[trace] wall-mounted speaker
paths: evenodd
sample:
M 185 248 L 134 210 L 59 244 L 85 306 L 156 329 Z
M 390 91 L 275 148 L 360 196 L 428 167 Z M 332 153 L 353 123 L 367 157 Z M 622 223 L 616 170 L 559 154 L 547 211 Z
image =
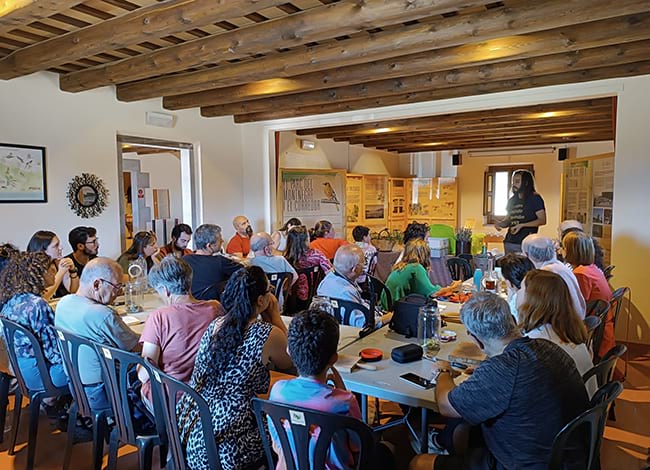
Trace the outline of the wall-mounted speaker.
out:
M 452 165 L 455 166 L 460 166 L 462 163 L 461 153 L 455 153 L 453 154 L 452 155 Z
M 568 157 L 568 148 L 564 147 L 565 148 L 559 148 L 558 151 L 558 159 L 559 161 L 563 161 L 567 159 Z

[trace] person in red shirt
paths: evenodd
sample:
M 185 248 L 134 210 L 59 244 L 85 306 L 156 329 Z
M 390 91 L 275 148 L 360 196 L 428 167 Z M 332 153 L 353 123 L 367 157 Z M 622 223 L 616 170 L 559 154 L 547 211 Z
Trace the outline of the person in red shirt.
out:
M 324 220 L 317 222 L 314 228 L 310 230 L 310 237 L 311 239 L 310 248 L 319 251 L 329 260 L 333 260 L 336 252 L 340 246 L 349 244 L 346 240 L 335 238 L 335 230 L 331 222 Z
M 178 258 L 192 253 L 192 250 L 187 248 L 193 232 L 189 225 L 181 223 L 174 226 L 171 232 L 171 241 L 159 249 L 158 257 L 160 261 L 166 256 L 171 254 Z
M 233 226 L 236 232 L 234 236 L 230 240 L 226 248 L 226 253 L 242 258 L 247 258 L 250 251 L 250 238 L 253 233 L 253 231 L 249 221 L 245 216 L 240 215 L 233 219 Z

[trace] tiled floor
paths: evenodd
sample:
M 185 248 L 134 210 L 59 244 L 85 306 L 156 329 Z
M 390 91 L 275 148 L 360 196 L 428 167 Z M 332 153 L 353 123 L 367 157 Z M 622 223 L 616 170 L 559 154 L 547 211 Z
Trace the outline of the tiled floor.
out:
M 624 393 L 617 399 L 616 410 L 617 420 L 608 422 L 601 456 L 602 470 L 646 470 L 650 465 L 647 460 L 650 446 L 650 348 L 630 345 L 630 359 Z M 46 417 L 41 417 L 35 468 L 44 470 L 61 469 L 66 439 L 66 434 L 54 431 Z M 0 445 L 0 469 L 5 470 L 15 469 L 20 470 L 24 468 L 26 457 L 27 416 L 26 411 L 21 423 L 16 456 L 7 455 L 7 441 L 10 434 L 5 433 L 5 442 Z M 91 470 L 91 447 L 89 443 L 74 446 L 71 470 Z M 124 447 L 120 449 L 119 469 L 138 469 L 137 453 L 133 447 Z M 399 459 L 403 465 L 408 461 L 409 452 L 401 453 L 404 458 Z M 154 459 L 157 467 L 158 458 L 155 454 Z M 11 422 L 11 412 L 7 420 Z

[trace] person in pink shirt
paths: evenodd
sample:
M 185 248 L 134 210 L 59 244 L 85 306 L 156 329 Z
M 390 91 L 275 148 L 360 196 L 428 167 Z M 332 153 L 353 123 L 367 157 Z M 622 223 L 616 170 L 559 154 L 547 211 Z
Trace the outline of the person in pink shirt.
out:
M 192 269 L 188 263 L 180 258 L 168 255 L 158 264 L 153 266 L 148 275 L 149 284 L 154 288 L 165 305 L 151 313 L 147 319 L 139 342 L 142 344 L 142 356 L 168 375 L 188 383 L 193 371 L 195 359 L 201 338 L 212 321 L 225 313 L 220 303 L 215 300 L 202 301 L 194 299 L 191 294 L 192 276 Z M 141 392 L 143 401 L 151 410 L 151 390 L 148 376 L 142 368 L 139 372 L 139 378 L 143 383 Z
M 562 241 L 563 249 L 563 256 L 566 262 L 572 266 L 574 274 L 578 282 L 582 295 L 587 303 L 598 299 L 611 302 L 612 291 L 603 273 L 594 263 L 595 251 L 592 239 L 582 232 L 570 232 L 564 236 Z M 598 351 L 593 351 L 595 356 L 602 357 L 612 348 L 616 345 L 614 331 L 613 313 L 610 309 L 607 315 L 602 342 Z

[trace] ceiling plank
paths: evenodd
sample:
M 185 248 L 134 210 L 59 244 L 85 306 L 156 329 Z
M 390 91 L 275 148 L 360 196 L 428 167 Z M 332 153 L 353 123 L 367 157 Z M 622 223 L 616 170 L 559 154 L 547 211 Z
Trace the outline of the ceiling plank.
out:
M 7 79 L 23 75 L 111 50 L 125 47 L 147 41 L 164 37 L 221 21 L 244 16 L 262 9 L 283 4 L 287 0 L 228 0 L 228 2 L 211 0 L 169 0 L 150 5 L 101 22 L 16 51 L 0 61 L 0 78 Z
M 286 108 L 329 104 L 417 92 L 428 91 L 473 84 L 561 73 L 570 70 L 580 70 L 650 60 L 650 40 L 573 52 L 466 68 L 378 81 L 336 88 L 222 105 L 203 107 L 212 116 L 222 116 L 253 113 Z
M 463 96 L 468 96 L 568 83 L 578 83 L 609 78 L 643 75 L 650 73 L 650 60 L 629 64 L 541 76 L 461 86 L 423 92 L 408 93 L 372 99 L 364 99 L 333 104 L 279 109 L 263 113 L 252 113 L 235 116 L 235 122 L 240 123 L 300 116 L 324 114 L 329 113 L 374 108 L 392 105 L 435 100 Z M 212 117 L 206 108 L 201 108 L 201 114 L 206 117 Z
M 152 76 L 175 72 L 220 61 L 245 57 L 249 55 L 272 51 L 278 48 L 294 46 L 362 31 L 366 29 L 412 20 L 450 11 L 468 4 L 485 4 L 488 0 L 363 0 L 345 0 L 338 3 L 314 8 L 285 17 L 166 48 L 162 50 L 63 76 L 60 81 L 61 89 L 68 91 L 79 91 L 96 87 L 146 78 Z
M 297 87 L 296 91 L 302 91 L 302 78 L 308 79 L 303 88 L 319 82 L 320 88 L 344 83 L 348 72 L 344 67 L 371 63 L 372 73 L 398 73 L 403 62 L 392 63 L 389 59 L 400 56 L 470 43 L 477 43 L 536 32 L 648 11 L 650 5 L 631 5 L 607 4 L 606 0 L 564 2 L 554 0 L 542 3 L 529 2 L 506 9 L 494 9 L 486 12 L 441 19 L 427 24 L 417 24 L 395 30 L 385 31 L 303 51 L 291 51 L 246 63 L 227 65 L 203 71 L 175 76 L 154 78 L 138 83 L 125 84 L 118 89 L 118 99 L 128 101 L 184 93 L 197 92 L 255 81 L 265 78 L 273 81 L 245 85 L 240 89 L 228 89 L 225 94 L 235 96 L 258 95 L 274 91 L 274 78 L 288 78 L 308 72 L 327 71 L 316 76 L 296 77 L 297 82 L 284 82 L 285 88 Z M 507 47 L 495 52 L 491 43 L 482 52 L 496 58 L 503 54 L 526 54 L 526 47 L 535 48 L 534 44 L 526 45 L 522 51 Z M 573 34 L 567 35 L 555 35 L 554 49 L 558 52 L 571 49 Z M 611 36 L 634 25 L 618 23 L 607 31 L 601 31 L 594 37 Z M 444 56 L 442 60 L 461 62 L 468 61 L 467 48 L 459 50 L 460 56 Z M 472 52 L 481 52 L 480 45 L 472 47 Z M 385 61 L 375 66 L 371 61 Z M 595 1 L 603 4 L 591 5 Z M 329 70 L 336 68 L 341 72 Z
M 186 88 L 180 88 L 184 94 L 164 97 L 164 106 L 169 109 L 183 109 L 198 106 L 215 105 L 281 95 L 287 93 L 296 93 L 369 82 L 381 77 L 387 79 L 446 70 L 459 67 L 467 67 L 550 54 L 636 41 L 650 38 L 650 13 L 644 13 L 524 35 L 511 36 L 477 43 L 451 47 L 372 62 L 305 74 L 292 77 L 286 91 L 278 89 L 271 93 L 259 78 L 251 78 L 252 83 L 200 92 L 188 93 Z M 142 87 L 141 83 L 118 85 L 118 99 L 143 97 L 143 95 L 132 95 Z M 252 67 L 256 62 L 260 62 L 260 70 L 266 70 L 267 58 L 262 58 L 257 61 L 228 65 L 224 67 Z M 154 87 L 147 91 L 147 95 L 164 95 L 170 92 L 166 89 L 157 89 L 153 79 L 145 81 Z M 170 83 L 178 78 L 169 77 Z
M 80 2 L 80 0 L 26 0 L 6 1 L 0 2 L 0 35 L 38 20 L 41 20 L 72 7 Z

